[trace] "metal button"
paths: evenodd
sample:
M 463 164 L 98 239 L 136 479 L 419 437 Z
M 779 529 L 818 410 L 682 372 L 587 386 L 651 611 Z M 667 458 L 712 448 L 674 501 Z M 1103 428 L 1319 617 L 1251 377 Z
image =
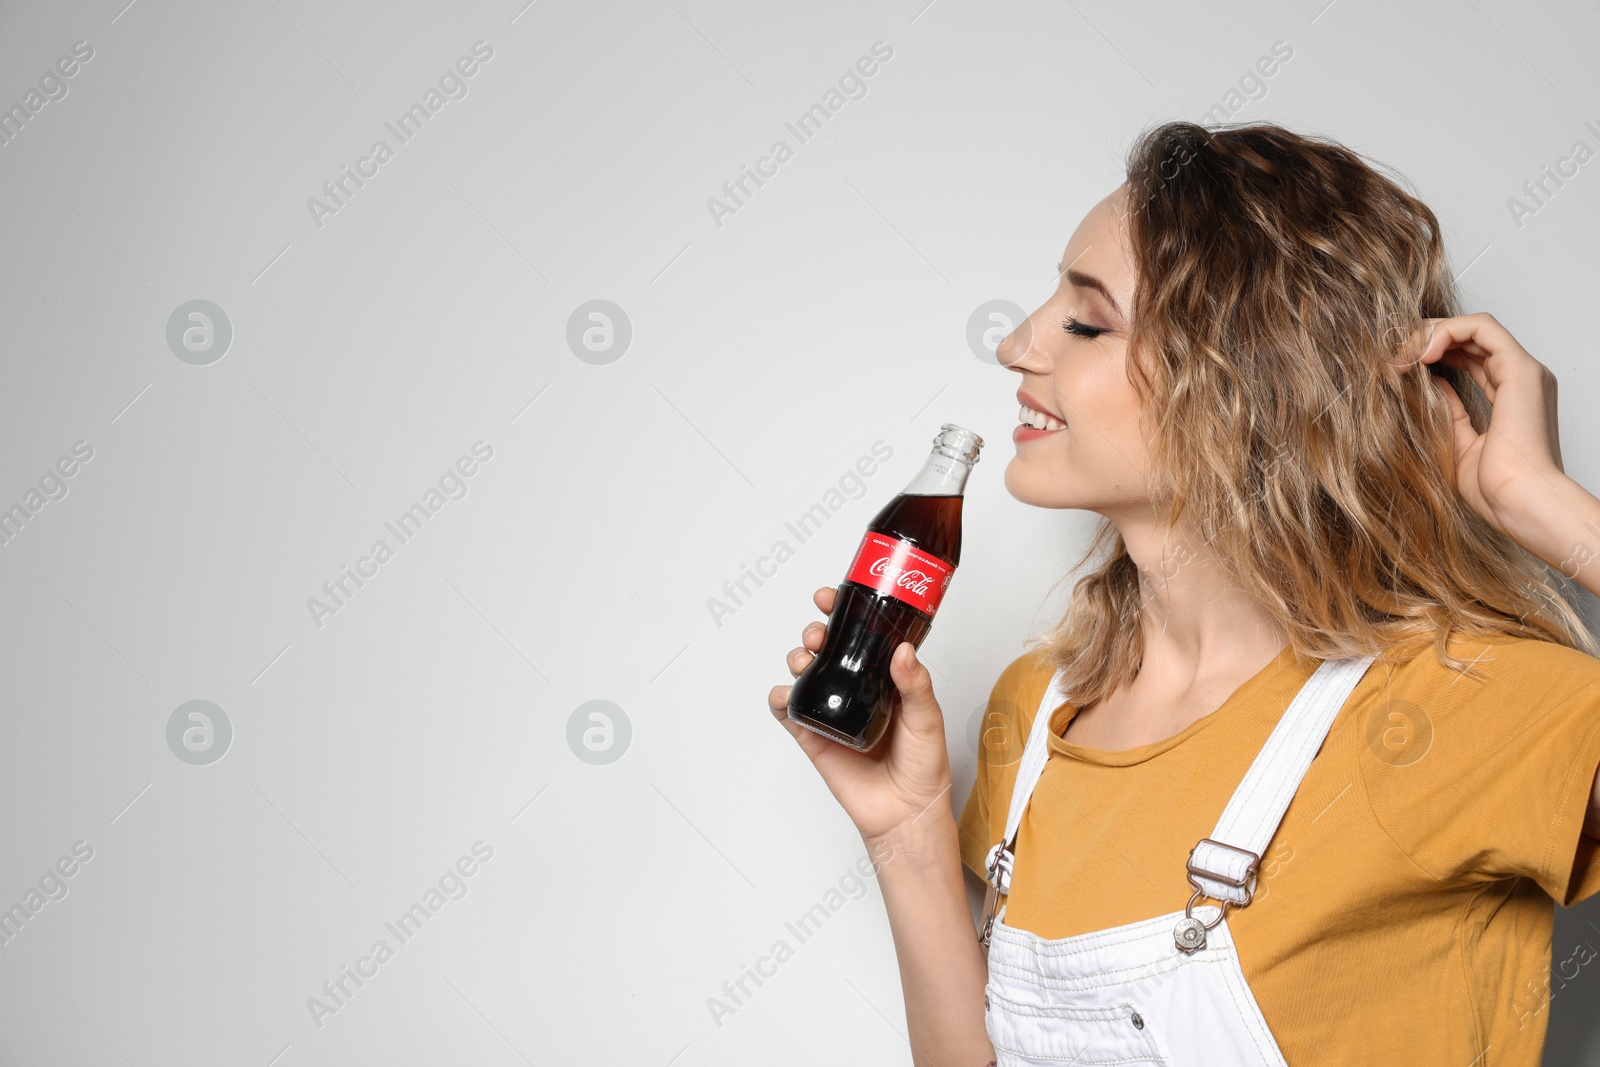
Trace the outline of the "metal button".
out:
M 1200 920 L 1190 916 L 1179 921 L 1174 930 L 1175 943 L 1177 948 L 1186 953 L 1192 953 L 1205 945 L 1206 941 L 1206 928 Z
M 1144 1021 L 1138 1012 L 1134 1012 L 1131 1017 L 1131 1020 L 1136 1029 L 1142 1030 L 1144 1027 Z

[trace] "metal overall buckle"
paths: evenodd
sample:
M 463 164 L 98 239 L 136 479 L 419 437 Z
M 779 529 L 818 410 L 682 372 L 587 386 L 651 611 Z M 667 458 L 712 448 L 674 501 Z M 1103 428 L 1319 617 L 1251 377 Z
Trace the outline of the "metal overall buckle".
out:
M 1221 922 L 1230 906 L 1244 907 L 1252 901 L 1260 859 L 1256 853 L 1205 837 L 1192 849 L 1186 866 L 1189 882 L 1195 889 L 1184 909 L 1184 918 L 1174 927 L 1174 939 L 1177 948 L 1188 955 L 1205 946 L 1208 931 Z M 1206 843 L 1249 858 L 1244 874 L 1237 878 L 1229 877 L 1195 865 L 1193 853 Z M 1220 908 L 1216 917 L 1209 923 L 1194 916 L 1193 909 L 1196 902 L 1208 893 L 1196 878 L 1198 874 L 1242 890 L 1245 898 L 1242 902 L 1219 898 Z
M 982 947 L 988 948 L 996 916 L 998 897 L 1009 892 L 1009 883 L 1015 856 L 1000 842 L 990 850 L 987 858 L 985 879 L 987 884 L 983 922 L 978 941 Z

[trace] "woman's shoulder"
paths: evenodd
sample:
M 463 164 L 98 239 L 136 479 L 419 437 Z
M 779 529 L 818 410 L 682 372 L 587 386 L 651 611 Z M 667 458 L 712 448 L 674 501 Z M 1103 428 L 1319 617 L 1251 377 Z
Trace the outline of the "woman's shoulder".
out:
M 1390 670 L 1353 710 L 1360 743 L 1343 748 L 1354 756 L 1353 772 L 1372 815 L 1388 837 L 1432 881 L 1474 881 L 1518 875 L 1532 877 L 1555 899 L 1569 904 L 1600 889 L 1600 867 L 1578 867 L 1581 830 L 1600 759 L 1600 660 L 1561 643 L 1507 635 L 1477 636 L 1451 634 L 1446 647 L 1453 657 L 1473 667 L 1469 675 L 1441 663 L 1432 645 Z
M 1475 698 L 1562 699 L 1592 697 L 1600 693 L 1600 660 L 1582 650 L 1552 641 L 1506 635 L 1475 636 L 1458 633 L 1449 636 L 1445 647 L 1451 656 L 1472 668 L 1468 674 L 1441 663 L 1432 644 L 1396 668 L 1393 675 L 1407 687 L 1463 700 Z
M 1452 633 L 1446 641 L 1447 653 L 1470 671 L 1441 662 L 1433 643 L 1398 663 L 1372 666 L 1377 678 L 1359 701 L 1363 723 L 1376 735 L 1388 737 L 1389 723 L 1415 723 L 1422 737 L 1434 734 L 1433 750 L 1448 763 L 1450 754 L 1469 762 L 1483 759 L 1486 750 L 1498 744 L 1518 748 L 1530 744 L 1529 731 L 1551 736 L 1561 735 L 1579 744 L 1600 721 L 1600 659 L 1558 642 L 1500 634 L 1483 636 Z
M 983 714 L 980 727 L 979 756 L 985 762 L 1005 766 L 1013 765 L 1021 756 L 1056 669 L 1046 649 L 1035 646 L 1014 658 L 1001 672 L 992 689 Z
M 1012 712 L 1025 724 L 1030 722 L 1055 673 L 1055 668 L 1046 649 L 1037 647 L 1023 652 L 1015 658 L 1002 670 L 991 691 L 990 699 L 991 709 L 1002 708 Z
M 1354 749 L 1360 773 L 1380 817 L 1415 819 L 1418 797 L 1434 794 L 1441 803 L 1458 803 L 1463 792 L 1476 797 L 1492 778 L 1495 788 L 1542 789 L 1551 775 L 1562 780 L 1582 771 L 1592 781 L 1600 755 L 1600 659 L 1556 642 L 1505 635 L 1478 636 L 1455 633 L 1445 643 L 1450 656 L 1472 668 L 1469 674 L 1440 661 L 1434 645 L 1382 670 L 1352 705 L 1352 721 L 1367 743 Z M 1588 767 L 1571 767 L 1575 759 Z

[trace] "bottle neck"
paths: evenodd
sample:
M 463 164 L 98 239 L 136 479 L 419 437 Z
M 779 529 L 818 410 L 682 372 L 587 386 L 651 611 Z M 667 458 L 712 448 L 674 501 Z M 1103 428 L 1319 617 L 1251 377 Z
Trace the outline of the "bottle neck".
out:
M 942 449 L 936 447 L 930 454 L 921 469 L 903 491 L 906 495 L 929 496 L 962 496 L 967 479 L 972 469 L 972 463 L 964 458 L 957 457 Z

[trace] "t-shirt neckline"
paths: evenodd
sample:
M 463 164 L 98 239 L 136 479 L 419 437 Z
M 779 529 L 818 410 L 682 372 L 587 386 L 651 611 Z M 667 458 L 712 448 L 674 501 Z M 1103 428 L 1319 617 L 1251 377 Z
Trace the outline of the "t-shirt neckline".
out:
M 1061 736 L 1078 712 L 1069 702 L 1064 702 L 1050 712 L 1051 718 L 1048 740 L 1050 753 L 1104 766 L 1129 766 L 1144 762 L 1180 745 L 1216 722 L 1259 707 L 1264 699 L 1263 688 L 1301 658 L 1289 643 L 1269 662 L 1242 683 L 1213 711 L 1197 719 L 1176 734 L 1159 741 L 1123 750 L 1098 749 L 1067 741 Z M 1302 663 L 1307 679 L 1320 661 L 1307 659 Z

